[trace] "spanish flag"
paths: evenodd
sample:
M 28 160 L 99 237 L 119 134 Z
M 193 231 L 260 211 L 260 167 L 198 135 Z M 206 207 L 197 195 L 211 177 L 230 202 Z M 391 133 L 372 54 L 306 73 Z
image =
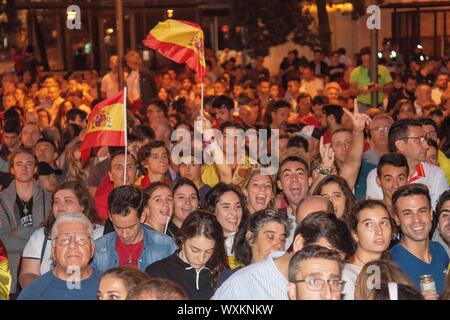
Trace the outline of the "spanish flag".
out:
M 0 240 L 0 300 L 9 300 L 9 295 L 11 287 L 11 282 L 12 280 L 9 267 L 8 260 L 7 252 L 2 242 Z
M 89 157 L 91 148 L 102 146 L 125 146 L 126 142 L 126 133 L 125 126 L 126 118 L 125 110 L 124 91 L 122 90 L 117 96 L 103 101 L 94 107 L 89 116 L 86 132 L 80 148 L 81 155 L 81 159 L 84 163 Z
M 204 43 L 203 32 L 200 26 L 191 22 L 179 20 L 168 19 L 163 22 L 159 22 L 149 33 L 143 42 L 146 46 L 155 50 L 166 57 L 178 63 L 185 63 L 198 74 L 199 78 L 203 81 L 206 71 L 206 66 L 204 54 Z

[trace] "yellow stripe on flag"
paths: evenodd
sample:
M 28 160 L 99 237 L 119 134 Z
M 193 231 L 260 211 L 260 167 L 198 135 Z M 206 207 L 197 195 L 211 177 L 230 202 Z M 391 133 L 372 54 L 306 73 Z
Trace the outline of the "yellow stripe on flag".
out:
M 99 131 L 124 131 L 124 109 L 123 104 L 117 103 L 116 104 L 110 105 L 104 107 L 96 114 L 93 117 L 88 124 L 87 133 Z
M 202 45 L 203 43 L 203 34 L 202 30 L 194 27 L 188 24 L 176 20 L 170 19 L 158 23 L 156 27 L 155 27 L 149 32 L 156 40 L 167 43 L 182 46 L 194 50 L 200 58 L 200 61 L 203 66 L 206 66 L 205 61 Z

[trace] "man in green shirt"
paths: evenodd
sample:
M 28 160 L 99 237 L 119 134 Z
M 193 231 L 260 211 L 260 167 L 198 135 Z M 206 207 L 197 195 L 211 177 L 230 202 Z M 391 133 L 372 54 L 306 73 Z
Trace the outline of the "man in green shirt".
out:
M 365 112 L 370 109 L 371 101 L 371 92 L 378 92 L 378 106 L 380 107 L 384 98 L 384 93 L 388 93 L 392 88 L 392 78 L 387 68 L 382 65 L 378 65 L 378 83 L 376 84 L 372 83 L 370 75 L 370 62 L 371 56 L 369 47 L 365 47 L 360 50 L 360 56 L 362 63 L 361 65 L 353 70 L 350 76 L 350 92 L 352 96 L 357 96 L 357 100 L 359 104 L 359 108 L 360 112 Z

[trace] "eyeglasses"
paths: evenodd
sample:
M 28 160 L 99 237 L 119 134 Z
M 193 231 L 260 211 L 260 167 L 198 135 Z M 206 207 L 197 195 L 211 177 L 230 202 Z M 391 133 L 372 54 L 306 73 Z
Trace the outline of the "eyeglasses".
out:
M 390 128 L 389 126 L 385 126 L 381 127 L 376 127 L 371 129 L 370 131 L 380 133 L 388 132 Z
M 411 136 L 407 137 L 400 138 L 402 139 L 412 139 L 417 143 L 422 143 L 426 142 L 427 138 L 426 136 L 420 136 L 418 137 Z
M 54 239 L 58 245 L 63 246 L 67 246 L 71 243 L 72 239 L 74 240 L 76 244 L 80 246 L 84 246 L 88 244 L 90 242 L 91 238 L 88 234 L 60 234 Z
M 308 276 L 310 277 L 307 277 L 303 280 L 296 280 L 292 282 L 296 283 L 300 283 L 305 282 L 308 288 L 313 291 L 319 291 L 323 290 L 325 283 L 327 282 L 332 292 L 333 291 L 337 292 L 341 292 L 344 288 L 346 281 L 342 280 L 338 278 L 325 280 L 326 279 L 317 278 L 312 276 Z

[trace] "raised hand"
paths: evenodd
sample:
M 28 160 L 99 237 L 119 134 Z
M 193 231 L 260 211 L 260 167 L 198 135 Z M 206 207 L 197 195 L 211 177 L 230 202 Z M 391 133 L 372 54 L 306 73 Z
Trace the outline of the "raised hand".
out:
M 334 151 L 332 148 L 330 143 L 328 143 L 324 145 L 323 140 L 323 135 L 320 139 L 320 148 L 319 148 L 321 159 L 322 167 L 326 168 L 330 168 L 333 167 L 334 163 Z
M 345 113 L 351 118 L 353 126 L 353 130 L 358 132 L 362 132 L 364 130 L 366 123 L 368 126 L 371 120 L 370 118 L 367 114 L 363 114 L 359 113 L 358 104 L 355 98 L 354 108 L 353 113 L 351 112 L 345 108 L 343 108 L 344 113 Z

